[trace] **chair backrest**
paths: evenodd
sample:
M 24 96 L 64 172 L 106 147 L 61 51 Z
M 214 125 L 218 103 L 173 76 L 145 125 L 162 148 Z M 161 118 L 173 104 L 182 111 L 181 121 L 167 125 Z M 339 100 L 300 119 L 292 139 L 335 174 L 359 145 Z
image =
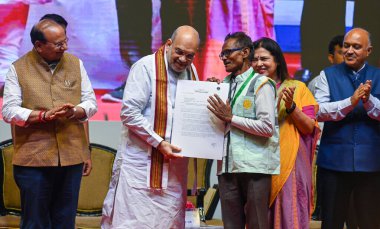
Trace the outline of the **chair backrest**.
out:
M 204 188 L 207 190 L 210 186 L 210 176 L 213 160 L 205 159 L 199 159 L 198 157 L 197 162 L 197 188 Z M 188 178 L 187 185 L 188 189 L 192 190 L 194 183 L 194 174 L 195 176 L 194 169 L 194 158 L 190 158 L 189 160 L 188 169 Z
M 212 188 L 211 186 L 207 191 L 204 197 L 204 206 L 205 218 L 206 220 L 210 220 L 212 219 L 219 201 L 219 189 L 217 184 L 214 184 Z
M 92 166 L 93 168 L 90 175 L 82 178 L 81 186 L 79 196 L 78 206 L 77 213 L 81 215 L 96 216 L 100 216 L 102 211 L 103 202 L 109 189 L 109 185 L 112 173 L 112 169 L 114 160 L 116 154 L 116 150 L 102 145 L 91 143 L 91 149 Z
M 192 202 L 194 206 L 203 208 L 205 210 L 201 214 L 201 220 L 205 220 L 207 216 L 212 218 L 213 212 L 213 208 L 210 208 L 210 204 L 213 203 L 213 197 L 216 195 L 210 195 L 212 190 L 210 188 L 210 176 L 213 160 L 205 159 L 199 159 L 190 158 L 188 168 L 188 181 L 187 185 L 188 189 L 187 196 L 187 201 Z M 197 181 L 196 187 L 198 192 L 194 197 L 191 192 L 194 187 L 195 169 L 194 160 L 196 160 L 197 174 L 196 172 L 197 177 Z M 208 199 L 205 198 L 205 194 L 209 193 Z
M 13 146 L 12 140 L 7 140 L 0 143 L 0 151 L 1 155 L 0 166 L 1 173 L 0 171 L 1 186 L 0 190 L 1 192 L 0 209 L 1 215 L 12 214 L 19 215 L 21 211 L 21 207 L 20 194 L 19 190 L 14 180 L 13 174 L 12 157 L 14 151 Z
M 92 152 L 91 152 L 92 164 L 93 168 L 90 175 L 82 178 L 77 211 L 78 215 L 95 216 L 100 216 L 101 214 L 103 202 L 108 190 L 112 172 L 113 162 L 116 154 L 116 150 L 102 145 L 91 143 Z M 14 180 L 13 173 L 12 159 L 13 151 L 13 144 L 11 139 L 0 143 L 1 160 L 0 161 L 0 177 L 2 184 L 0 188 L 1 193 L 0 204 L 0 214 L 3 215 L 12 214 L 19 215 L 21 211 L 20 194 L 19 190 Z

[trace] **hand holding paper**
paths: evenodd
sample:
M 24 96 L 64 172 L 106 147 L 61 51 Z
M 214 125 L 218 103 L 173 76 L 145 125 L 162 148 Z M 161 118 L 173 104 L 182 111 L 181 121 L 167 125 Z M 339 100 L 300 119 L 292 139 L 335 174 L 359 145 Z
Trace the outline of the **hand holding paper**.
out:
M 228 84 L 211 82 L 189 81 L 178 81 L 177 88 L 173 124 L 171 144 L 182 147 L 181 156 L 212 159 L 221 159 L 223 154 L 225 122 L 220 119 L 211 112 L 207 107 L 209 104 L 208 100 L 210 96 L 218 95 L 218 98 L 222 101 L 227 99 L 229 89 Z
M 178 154 L 181 150 L 182 149 L 169 143 L 165 141 L 161 141 L 157 148 L 160 153 L 163 154 L 165 159 L 170 159 L 181 158 L 184 157 L 180 154 Z

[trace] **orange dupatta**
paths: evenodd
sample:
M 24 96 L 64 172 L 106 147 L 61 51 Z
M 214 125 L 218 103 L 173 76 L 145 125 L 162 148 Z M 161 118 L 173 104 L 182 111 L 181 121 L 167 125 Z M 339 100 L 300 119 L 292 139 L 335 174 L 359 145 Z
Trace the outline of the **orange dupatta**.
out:
M 272 184 L 270 200 L 270 205 L 272 205 L 275 199 L 287 180 L 295 164 L 296 159 L 299 146 L 300 135 L 292 119 L 287 115 L 285 106 L 284 102 L 281 98 L 277 98 L 282 101 L 278 105 L 278 118 L 280 133 L 280 174 L 272 176 Z M 296 80 L 285 80 L 281 85 L 278 91 L 278 95 L 280 94 L 284 87 L 296 87 L 293 99 L 297 106 L 301 109 L 305 106 L 313 105 L 318 107 L 318 104 L 313 96 L 304 83 Z M 316 136 L 314 136 L 313 146 L 312 150 L 315 150 L 316 143 L 319 136 L 319 132 L 317 132 Z M 315 122 L 315 127 L 318 128 L 318 122 Z
M 155 111 L 153 130 L 161 137 L 165 140 L 166 129 L 167 125 L 168 105 L 168 78 L 166 66 L 165 61 L 165 44 L 159 48 L 155 54 L 156 76 L 156 87 L 155 102 L 156 100 L 154 112 Z M 150 188 L 157 189 L 162 189 L 163 170 L 164 160 L 164 156 L 153 146 L 151 156 L 150 181 Z M 196 77 L 192 68 L 191 69 L 191 76 L 192 80 L 196 80 Z

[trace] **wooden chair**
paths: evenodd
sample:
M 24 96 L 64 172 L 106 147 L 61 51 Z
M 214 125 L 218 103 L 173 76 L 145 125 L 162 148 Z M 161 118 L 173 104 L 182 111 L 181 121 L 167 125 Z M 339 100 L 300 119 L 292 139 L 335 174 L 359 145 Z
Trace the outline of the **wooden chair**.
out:
M 91 143 L 92 152 L 91 153 L 93 168 L 90 176 L 84 177 L 82 179 L 77 212 L 76 223 L 77 228 L 100 228 L 101 214 L 103 202 L 108 190 L 110 180 L 112 171 L 113 162 L 116 154 L 116 150 L 102 145 Z M 13 152 L 13 147 L 12 140 L 8 140 L 0 143 L 0 156 L 1 154 L 0 167 L 1 194 L 0 203 L 0 228 L 18 228 L 20 221 L 20 197 L 19 190 L 13 178 L 12 156 Z
M 20 199 L 20 193 L 18 188 L 14 180 L 13 175 L 12 157 L 13 153 L 13 145 L 12 140 L 7 140 L 0 143 L 0 152 L 1 156 L 0 163 L 0 180 L 1 184 L 0 193 L 2 194 L 0 200 L 0 228 L 18 228 L 19 226 L 21 208 Z
M 82 178 L 81 187 L 79 197 L 76 221 L 77 228 L 100 228 L 102 209 L 103 203 L 109 188 L 109 183 L 111 178 L 114 159 L 116 154 L 116 150 L 99 144 L 91 143 L 91 152 L 92 164 L 93 168 L 90 175 Z
M 192 191 L 194 184 L 195 173 L 194 164 L 194 159 L 190 157 L 188 168 L 188 185 L 187 183 L 188 191 L 188 201 L 192 202 L 196 207 L 200 209 L 200 218 L 203 224 L 222 225 L 222 222 L 219 220 L 215 220 L 211 221 L 216 208 L 219 201 L 219 191 L 217 184 L 210 188 L 210 182 L 211 168 L 214 161 L 206 159 L 197 159 L 197 174 L 196 189 L 197 191 L 195 195 L 192 195 Z

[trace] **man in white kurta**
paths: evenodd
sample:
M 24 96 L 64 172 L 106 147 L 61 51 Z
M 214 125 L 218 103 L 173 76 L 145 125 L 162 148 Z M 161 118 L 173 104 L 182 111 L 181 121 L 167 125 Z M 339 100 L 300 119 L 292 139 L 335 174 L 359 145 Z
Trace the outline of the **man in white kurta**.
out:
M 116 157 L 109 191 L 105 200 L 103 208 L 102 228 L 184 228 L 185 210 L 187 183 L 187 159 L 178 155 L 180 148 L 170 144 L 172 121 L 176 90 L 178 80 L 193 80 L 197 78 L 195 69 L 192 65 L 193 60 L 199 44 L 199 35 L 191 26 L 181 26 L 174 32 L 172 36 L 159 51 L 163 51 L 163 61 L 167 75 L 166 92 L 167 106 L 163 109 L 166 109 L 166 130 L 163 137 L 154 131 L 154 124 L 162 120 L 157 120 L 157 101 L 156 93 L 160 90 L 156 85 L 162 85 L 157 80 L 159 71 L 163 69 L 157 62 L 157 53 L 142 58 L 132 66 L 125 88 L 121 113 L 122 127 L 122 142 Z M 165 157 L 160 188 L 152 187 L 151 180 L 151 154 L 156 149 Z

